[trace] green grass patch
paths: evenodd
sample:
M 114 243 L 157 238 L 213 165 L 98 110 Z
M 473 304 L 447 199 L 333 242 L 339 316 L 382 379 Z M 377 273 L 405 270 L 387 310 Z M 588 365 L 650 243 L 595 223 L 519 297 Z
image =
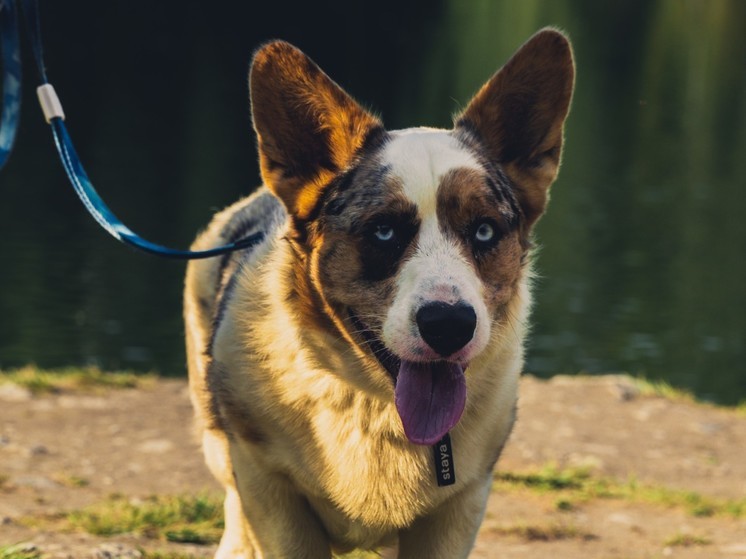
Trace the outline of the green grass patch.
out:
M 746 400 L 743 400 L 737 405 L 735 409 L 737 414 L 742 415 L 740 416 L 746 417 Z
M 81 368 L 71 367 L 56 369 L 41 369 L 30 365 L 22 368 L 4 371 L 0 369 L 0 383 L 12 383 L 26 388 L 34 394 L 59 393 L 65 391 L 92 391 L 105 388 L 138 388 L 153 382 L 154 375 L 147 375 L 124 371 L 114 372 L 105 372 L 96 367 L 89 367 Z
M 105 501 L 66 515 L 63 521 L 65 528 L 80 530 L 99 536 L 110 536 L 124 534 L 133 534 L 156 540 L 184 543 L 203 544 L 213 544 L 219 541 L 224 527 L 222 497 L 210 495 L 188 496 L 155 496 L 142 500 L 129 500 L 120 495 L 114 495 Z M 167 552 L 143 552 L 144 559 L 191 559 L 190 555 Z M 335 557 L 339 559 L 376 559 L 380 557 L 377 552 L 356 551 Z M 0 555 L 0 559 L 6 558 Z
M 676 387 L 663 380 L 650 380 L 643 377 L 635 377 L 629 376 L 629 381 L 641 396 L 659 397 L 678 402 L 685 402 L 694 403 L 698 401 L 691 391 Z
M 152 552 L 142 551 L 143 555 L 143 559 L 194 559 L 194 555 L 175 552 Z M 380 559 L 380 554 L 373 552 L 352 552 L 341 556 L 335 555 L 335 559 Z
M 140 549 L 139 551 L 142 553 L 142 559 L 195 559 L 196 556 L 192 554 L 179 552 L 148 551 Z
M 536 473 L 522 473 L 500 472 L 496 475 L 497 481 L 508 485 L 528 488 L 541 492 L 545 492 L 565 490 L 579 490 L 586 486 L 591 477 L 590 470 L 583 468 L 574 468 L 560 469 L 552 465 L 548 465 Z
M 494 488 L 499 491 L 513 491 L 526 490 L 555 496 L 555 507 L 561 510 L 569 510 L 575 507 L 576 503 L 583 503 L 598 499 L 615 499 L 638 503 L 645 503 L 685 509 L 689 514 L 699 517 L 714 516 L 729 516 L 735 518 L 746 518 L 746 499 L 722 499 L 707 497 L 695 492 L 673 489 L 661 486 L 640 483 L 634 479 L 622 481 L 592 475 L 588 468 L 569 468 L 561 469 L 549 464 L 538 472 L 522 473 L 498 472 L 495 477 Z
M 15 544 L 17 545 L 4 546 L 0 546 L 0 559 L 41 559 L 41 554 L 33 545 L 25 544 Z
M 143 559 L 194 559 L 194 555 L 181 553 L 177 552 L 149 552 L 141 550 L 142 555 Z
M 548 542 L 575 539 L 585 541 L 596 539 L 598 537 L 580 530 L 576 527 L 572 525 L 555 524 L 539 525 L 518 524 L 514 525 L 492 527 L 489 531 L 493 534 L 500 536 L 510 536 L 519 538 L 529 542 Z
M 101 503 L 67 514 L 67 521 L 72 528 L 83 530 L 94 535 L 107 536 L 128 533 L 138 534 L 149 538 L 165 540 L 174 542 L 206 544 L 219 542 L 223 527 L 222 499 L 206 495 L 198 496 L 165 496 L 151 497 L 141 501 L 133 501 L 118 497 L 113 497 Z
M 693 392 L 687 389 L 674 386 L 663 380 L 651 380 L 641 376 L 622 375 L 637 392 L 639 396 L 663 398 L 670 401 L 696 404 L 728 411 L 732 411 L 741 416 L 746 417 L 746 399 L 734 405 L 726 405 L 714 403 L 710 401 L 698 398 Z
M 664 545 L 670 547 L 690 547 L 711 545 L 713 543 L 711 539 L 703 536 L 699 536 L 691 534 L 678 534 L 665 541 Z
M 58 474 L 53 476 L 53 480 L 62 485 L 69 488 L 81 488 L 90 486 L 90 481 L 86 478 L 79 476 L 75 475 L 63 474 Z
M 571 511 L 575 509 L 575 505 L 571 500 L 564 498 L 558 498 L 554 504 L 556 509 L 560 511 Z

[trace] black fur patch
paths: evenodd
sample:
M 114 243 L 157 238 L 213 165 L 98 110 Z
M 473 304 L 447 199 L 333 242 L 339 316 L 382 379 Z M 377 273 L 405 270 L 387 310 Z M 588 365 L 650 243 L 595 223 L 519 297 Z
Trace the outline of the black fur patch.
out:
M 419 228 L 419 220 L 416 208 L 413 206 L 403 213 L 393 214 L 381 214 L 374 217 L 362 226 L 359 232 L 359 252 L 362 263 L 363 280 L 371 281 L 380 281 L 394 275 L 398 269 L 401 258 L 415 236 Z M 377 228 L 382 225 L 393 228 L 394 237 L 391 241 L 385 242 L 379 241 L 375 236 Z
M 301 226 L 318 219 L 322 213 L 330 213 L 335 216 L 345 210 L 346 205 L 339 197 L 350 189 L 355 183 L 361 172 L 368 168 L 372 162 L 377 161 L 377 155 L 389 139 L 389 134 L 381 127 L 375 127 L 369 131 L 361 147 L 358 151 L 352 165 L 333 179 L 323 190 L 321 195 L 303 223 L 297 224 Z

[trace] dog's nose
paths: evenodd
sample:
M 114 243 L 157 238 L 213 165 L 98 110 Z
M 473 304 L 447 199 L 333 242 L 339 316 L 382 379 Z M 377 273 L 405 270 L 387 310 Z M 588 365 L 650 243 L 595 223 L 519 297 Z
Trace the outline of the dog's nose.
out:
M 439 302 L 434 302 L 421 307 L 416 314 L 416 320 L 421 336 L 428 345 L 441 356 L 446 357 L 454 353 L 465 346 L 473 337 L 477 322 L 476 313 L 472 307 L 463 303 L 455 305 Z

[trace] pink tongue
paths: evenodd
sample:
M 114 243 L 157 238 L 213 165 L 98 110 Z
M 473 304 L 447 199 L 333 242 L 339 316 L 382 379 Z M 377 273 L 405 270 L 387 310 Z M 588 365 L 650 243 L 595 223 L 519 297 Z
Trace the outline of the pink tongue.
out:
M 395 391 L 395 403 L 408 439 L 415 444 L 431 445 L 439 441 L 459 420 L 464 409 L 466 397 L 466 386 L 463 368 L 459 364 L 443 361 L 424 363 L 402 361 L 397 379 Z

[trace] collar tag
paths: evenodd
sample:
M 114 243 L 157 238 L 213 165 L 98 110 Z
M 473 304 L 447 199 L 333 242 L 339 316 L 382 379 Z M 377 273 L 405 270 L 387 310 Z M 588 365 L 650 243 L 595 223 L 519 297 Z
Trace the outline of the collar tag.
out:
M 453 454 L 450 436 L 447 432 L 442 439 L 433 446 L 437 484 L 441 487 L 453 485 L 456 481 Z

